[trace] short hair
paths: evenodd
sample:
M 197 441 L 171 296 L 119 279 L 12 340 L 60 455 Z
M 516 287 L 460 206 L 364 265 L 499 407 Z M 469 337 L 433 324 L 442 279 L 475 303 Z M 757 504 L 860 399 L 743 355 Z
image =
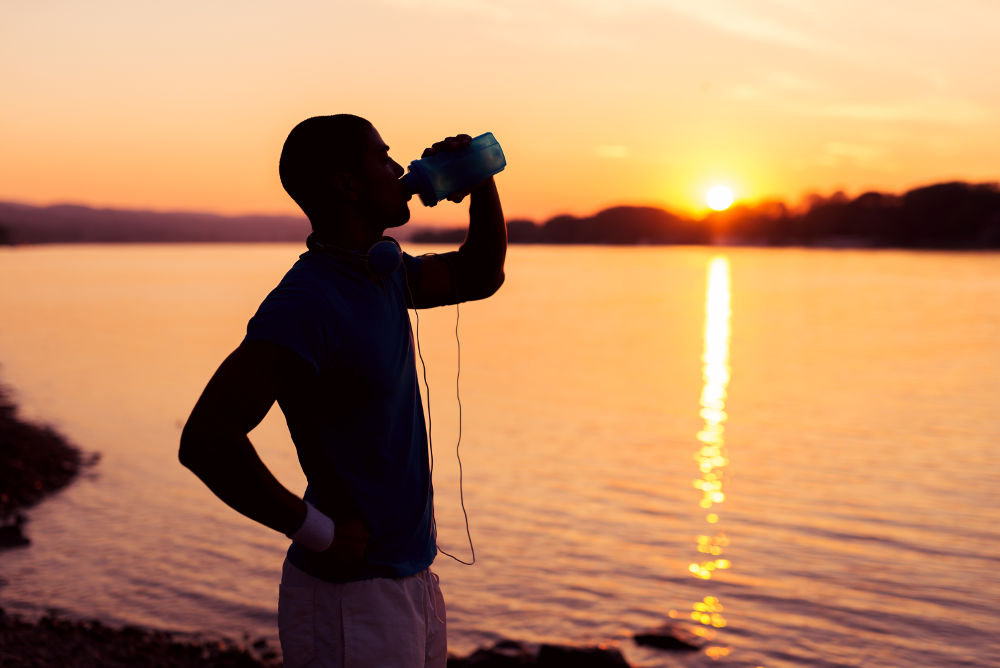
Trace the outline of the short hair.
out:
M 279 161 L 279 177 L 285 190 L 307 215 L 320 206 L 329 195 L 330 178 L 335 171 L 357 173 L 368 142 L 368 133 L 373 127 L 369 120 L 350 114 L 309 117 L 294 127 L 285 140 Z

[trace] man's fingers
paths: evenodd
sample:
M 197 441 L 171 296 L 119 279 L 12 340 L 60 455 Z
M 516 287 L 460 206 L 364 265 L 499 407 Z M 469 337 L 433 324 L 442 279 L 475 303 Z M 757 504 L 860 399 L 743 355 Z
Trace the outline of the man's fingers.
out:
M 468 146 L 472 139 L 470 135 L 462 133 L 434 143 L 423 151 L 420 158 L 424 158 L 443 150 L 456 150 Z

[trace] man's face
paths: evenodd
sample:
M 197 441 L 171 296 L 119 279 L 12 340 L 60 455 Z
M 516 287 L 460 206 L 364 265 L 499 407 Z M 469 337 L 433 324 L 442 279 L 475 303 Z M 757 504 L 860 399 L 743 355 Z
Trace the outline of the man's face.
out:
M 368 140 L 362 162 L 359 204 L 365 216 L 374 225 L 382 229 L 404 225 L 409 220 L 410 214 L 408 206 L 409 194 L 405 192 L 399 179 L 404 173 L 403 167 L 393 160 L 388 153 L 389 148 L 382 139 L 377 131 L 372 127 L 369 132 Z

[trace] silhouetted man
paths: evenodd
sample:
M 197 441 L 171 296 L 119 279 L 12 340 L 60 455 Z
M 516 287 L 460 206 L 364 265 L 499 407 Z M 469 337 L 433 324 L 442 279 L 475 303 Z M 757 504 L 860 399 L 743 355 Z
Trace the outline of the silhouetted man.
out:
M 313 229 L 304 252 L 248 322 L 246 337 L 219 367 L 196 404 L 181 436 L 180 459 L 221 499 L 242 514 L 292 538 L 283 569 L 279 598 L 279 632 L 286 666 L 410 667 L 446 665 L 445 609 L 436 577 L 428 570 L 437 552 L 426 434 L 407 307 L 423 308 L 489 297 L 502 284 L 507 232 L 493 178 L 472 188 L 467 238 L 456 252 L 414 258 L 391 247 L 377 246 L 385 230 L 408 222 L 408 197 L 399 180 L 405 170 L 388 155 L 388 148 L 370 122 L 350 114 L 309 118 L 294 128 L 284 144 L 279 167 L 282 185 L 308 216 Z M 281 485 L 261 461 L 247 435 L 264 417 L 276 400 L 283 411 L 308 484 L 304 500 Z M 424 154 L 455 150 L 471 141 L 465 134 L 433 144 Z

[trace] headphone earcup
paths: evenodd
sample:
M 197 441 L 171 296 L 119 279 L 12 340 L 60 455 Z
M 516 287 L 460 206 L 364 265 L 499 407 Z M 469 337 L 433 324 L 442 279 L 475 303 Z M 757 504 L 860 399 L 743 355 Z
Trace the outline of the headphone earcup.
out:
M 368 270 L 379 277 L 387 277 L 391 275 L 399 268 L 403 261 L 402 252 L 397 242 L 390 238 L 385 238 L 374 244 L 368 251 L 366 255 Z

